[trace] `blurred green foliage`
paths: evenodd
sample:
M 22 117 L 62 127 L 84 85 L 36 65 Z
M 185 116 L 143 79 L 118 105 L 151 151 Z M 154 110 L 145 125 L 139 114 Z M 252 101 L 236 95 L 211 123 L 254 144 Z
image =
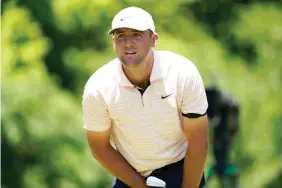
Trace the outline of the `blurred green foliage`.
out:
M 233 149 L 233 158 L 241 167 L 241 184 L 245 187 L 281 187 L 282 175 L 282 151 L 280 145 L 282 141 L 282 105 L 281 101 L 282 91 L 281 83 L 282 79 L 282 16 L 281 1 L 262 1 L 248 0 L 235 2 L 229 1 L 180 0 L 174 1 L 166 0 L 160 1 L 110 0 L 42 0 L 38 1 L 32 0 L 2 1 L 1 17 L 2 21 L 2 120 L 1 142 L 2 154 L 2 187 L 10 188 L 51 187 L 109 187 L 112 178 L 92 157 L 85 138 L 85 132 L 82 127 L 81 98 L 85 82 L 95 70 L 115 57 L 111 42 L 111 37 L 107 35 L 113 16 L 121 9 L 127 6 L 139 6 L 147 10 L 153 15 L 159 35 L 157 49 L 168 50 L 183 54 L 197 65 L 207 86 L 210 82 L 210 75 L 215 74 L 218 81 L 218 87 L 237 97 L 242 107 L 241 131 Z M 214 160 L 210 154 L 208 164 Z

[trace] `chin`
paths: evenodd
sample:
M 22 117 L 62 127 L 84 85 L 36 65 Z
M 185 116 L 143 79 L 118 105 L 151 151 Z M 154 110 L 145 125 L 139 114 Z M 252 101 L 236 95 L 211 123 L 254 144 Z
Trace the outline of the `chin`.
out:
M 141 65 L 139 64 L 143 64 L 140 62 L 141 63 L 130 62 L 123 62 L 123 63 L 126 67 L 135 68 Z
M 133 61 L 135 60 L 129 61 L 127 61 L 123 59 L 121 61 L 125 66 L 130 67 L 137 67 L 142 64 L 143 61 L 137 60 L 139 61 Z

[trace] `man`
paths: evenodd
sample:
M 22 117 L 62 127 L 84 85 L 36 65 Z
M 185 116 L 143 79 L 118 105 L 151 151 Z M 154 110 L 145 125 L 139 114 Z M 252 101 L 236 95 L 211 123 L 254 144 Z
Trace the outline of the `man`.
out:
M 224 178 L 225 173 L 224 173 L 228 165 L 228 160 L 230 148 L 231 144 L 239 130 L 239 105 L 237 101 L 233 97 L 226 93 L 221 91 L 214 86 L 209 88 L 206 88 L 206 92 L 208 100 L 209 106 L 207 113 L 211 123 L 214 128 L 213 135 L 213 151 L 215 160 L 215 164 L 214 168 L 217 175 L 222 179 Z
M 91 76 L 85 87 L 82 104 L 83 108 L 84 127 L 87 131 L 88 142 L 93 155 L 117 180 L 113 183 L 113 188 L 122 188 L 126 187 L 143 188 L 149 187 L 145 183 L 147 176 L 155 176 L 166 182 L 168 188 L 190 188 L 203 187 L 204 183 L 203 172 L 208 150 L 208 123 L 206 112 L 208 104 L 202 79 L 195 65 L 185 58 L 172 52 L 154 51 L 158 39 L 153 20 L 150 14 L 141 8 L 131 7 L 119 11 L 112 21 L 112 28 L 109 32 L 112 36 L 113 46 L 118 57 L 102 67 Z M 110 144 L 110 137 L 112 137 L 115 148 Z

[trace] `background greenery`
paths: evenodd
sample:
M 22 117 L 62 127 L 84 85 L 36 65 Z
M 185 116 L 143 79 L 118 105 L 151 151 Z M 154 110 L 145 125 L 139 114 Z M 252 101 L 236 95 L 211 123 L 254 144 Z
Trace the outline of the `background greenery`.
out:
M 177 0 L 145 0 L 141 1 L 125 0 L 2 0 L 1 20 L 2 26 L 2 53 L 1 57 L 2 67 L 2 112 L 1 151 L 2 163 L 1 184 L 3 188 L 43 188 L 56 187 L 60 188 L 93 187 L 98 188 L 109 187 L 112 178 L 92 157 L 87 144 L 83 125 L 81 109 L 81 98 L 85 82 L 96 69 L 115 57 L 111 42 L 111 37 L 107 35 L 113 16 L 122 8 L 133 5 L 142 7 L 153 15 L 160 38 L 156 49 L 168 50 L 182 54 L 194 62 L 199 69 L 207 86 L 210 84 L 210 75 L 215 74 L 218 80 L 218 87 L 236 96 L 241 105 L 241 132 L 234 146 L 232 158 L 239 164 L 241 171 L 241 186 L 246 187 L 262 187 L 271 188 L 282 187 L 282 121 L 282 86 L 282 4 L 280 0 L 243 0 L 239 1 Z M 208 166 L 213 160 L 212 155 L 209 155 Z M 216 179 L 213 186 L 217 186 Z

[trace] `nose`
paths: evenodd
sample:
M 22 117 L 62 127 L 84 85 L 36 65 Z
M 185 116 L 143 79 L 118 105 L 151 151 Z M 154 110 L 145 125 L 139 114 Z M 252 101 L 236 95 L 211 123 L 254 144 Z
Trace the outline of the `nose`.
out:
M 125 39 L 125 45 L 126 47 L 130 46 L 134 44 L 134 41 L 132 37 L 130 36 L 126 36 Z

